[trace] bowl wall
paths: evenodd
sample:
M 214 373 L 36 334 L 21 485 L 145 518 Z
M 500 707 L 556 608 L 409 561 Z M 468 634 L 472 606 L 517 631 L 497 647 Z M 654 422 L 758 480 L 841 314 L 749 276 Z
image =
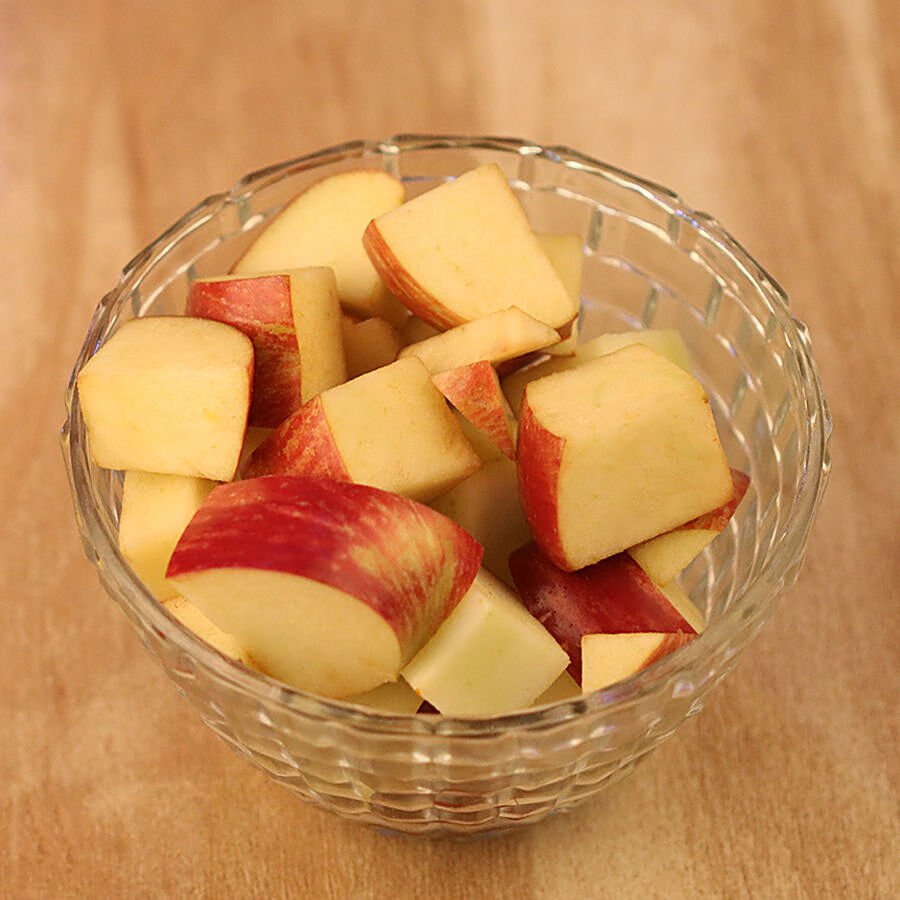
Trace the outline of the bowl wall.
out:
M 120 282 L 99 304 L 70 382 L 63 447 L 85 552 L 97 568 L 104 587 L 130 619 L 145 646 L 209 725 L 242 755 L 306 799 L 348 817 L 408 832 L 467 834 L 513 827 L 579 803 L 629 773 L 637 761 L 701 708 L 706 693 L 733 668 L 738 655 L 773 611 L 780 595 L 796 578 L 813 518 L 827 479 L 830 421 L 805 327 L 791 316 L 784 293 L 712 217 L 689 209 L 672 192 L 564 148 L 493 138 L 399 136 L 382 142 L 352 142 L 258 172 L 241 180 L 231 191 L 204 200 L 126 266 Z M 122 473 L 100 470 L 90 461 L 74 378 L 86 361 L 128 318 L 182 312 L 191 279 L 225 273 L 268 220 L 309 184 L 345 168 L 378 167 L 402 178 L 413 196 L 486 161 L 501 165 L 536 230 L 579 233 L 585 246 L 581 335 L 645 327 L 678 327 L 691 350 L 698 376 L 706 386 L 730 463 L 751 475 L 751 488 L 730 526 L 679 579 L 711 623 L 702 637 L 629 680 L 593 695 L 516 715 L 470 720 L 421 716 L 386 716 L 292 690 L 228 660 L 190 634 L 153 599 L 117 552 L 116 539 Z

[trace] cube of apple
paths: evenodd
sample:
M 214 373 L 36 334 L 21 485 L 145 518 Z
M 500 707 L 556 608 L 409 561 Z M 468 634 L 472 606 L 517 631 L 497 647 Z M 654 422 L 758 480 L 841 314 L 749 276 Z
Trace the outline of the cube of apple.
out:
M 749 486 L 749 477 L 744 473 L 731 468 L 734 490 L 732 498 L 724 504 L 669 531 L 629 548 L 628 552 L 657 584 L 665 585 L 672 581 L 710 542 L 724 530 Z
M 574 678 L 581 678 L 581 638 L 588 633 L 656 632 L 694 634 L 695 630 L 664 594 L 626 553 L 620 553 L 576 572 L 567 572 L 554 565 L 535 543 L 531 542 L 515 550 L 509 557 L 509 565 L 516 588 L 524 605 L 547 629 L 573 660 L 569 669 Z
M 466 594 L 433 636 L 402 670 L 403 678 L 423 697 L 443 714 L 459 716 L 482 716 L 499 714 L 526 707 L 552 684 L 569 663 L 567 655 L 547 631 L 522 605 L 514 593 L 504 584 L 482 568 Z
M 297 688 L 337 698 L 358 695 L 397 678 L 402 667 L 423 646 L 468 590 L 479 568 L 482 552 L 477 542 L 447 518 L 411 500 L 367 486 L 299 476 L 272 476 L 222 485 L 212 491 L 185 530 L 170 560 L 167 576 L 173 586 L 217 626 L 237 640 L 265 672 Z
M 536 235 L 543 249 L 567 290 L 574 303 L 579 306 L 583 264 L 583 241 L 581 236 L 576 234 L 539 232 Z M 575 351 L 578 340 L 578 318 L 573 321 L 570 334 L 566 339 L 548 347 L 546 351 L 554 356 L 571 356 Z
M 683 633 L 605 633 L 585 635 L 582 639 L 582 690 L 585 694 L 608 687 L 631 676 L 693 640 L 694 635 Z
M 366 227 L 363 242 L 370 258 L 388 287 L 413 313 L 441 330 L 514 305 L 551 327 L 566 333 L 578 310 L 533 233 L 521 207 L 498 166 L 489 163 L 472 170 L 377 217 Z
M 356 482 L 396 492 L 420 501 L 434 498 L 481 467 L 481 459 L 465 439 L 455 417 L 423 364 L 416 358 L 400 360 L 321 393 L 290 417 L 263 442 L 250 459 L 244 477 L 268 474 L 317 474 Z
M 248 417 L 253 369 L 253 345 L 237 328 L 211 320 L 183 317 L 154 317 L 130 320 L 83 366 L 77 381 L 81 408 L 88 434 L 90 451 L 97 465 L 113 469 L 132 469 L 200 477 L 222 481 L 232 479 L 239 459 Z
M 387 289 L 370 262 L 360 241 L 365 228 L 374 217 L 396 208 L 403 202 L 405 191 L 402 182 L 384 171 L 361 169 L 335 174 L 314 184 L 296 198 L 277 215 L 233 267 L 235 274 L 247 274 L 311 266 L 324 266 L 334 269 L 340 303 L 349 311 L 361 317 L 379 316 L 398 326 L 408 314 Z
M 504 454 L 512 460 L 515 456 L 515 434 L 507 401 L 502 392 L 496 372 L 489 362 L 484 360 L 441 372 L 432 376 L 434 384 L 454 407 L 479 431 L 483 434 Z
M 434 374 L 483 360 L 498 363 L 559 342 L 559 336 L 556 331 L 515 306 L 511 306 L 469 321 L 419 342 L 404 347 L 400 352 L 400 357 L 417 356 Z
M 403 343 L 395 328 L 384 319 L 373 317 L 359 321 L 355 321 L 345 316 L 342 320 L 342 333 L 347 366 L 347 374 L 351 379 L 393 362 L 397 357 Z
M 407 682 L 401 678 L 396 681 L 388 682 L 362 694 L 345 698 L 347 702 L 367 707 L 382 713 L 395 715 L 400 714 L 415 714 L 422 704 L 423 700 L 412 688 Z
M 239 661 L 248 668 L 258 669 L 257 665 L 245 647 L 232 635 L 226 633 L 215 625 L 195 606 L 185 598 L 176 593 L 162 603 L 170 613 L 199 638 L 224 655 Z
M 528 383 L 550 374 L 576 368 L 587 362 L 631 344 L 640 343 L 650 347 L 688 372 L 692 371 L 691 359 L 683 339 L 676 329 L 650 329 L 603 334 L 575 347 L 573 356 L 561 354 L 515 371 L 502 376 L 502 386 L 515 416 L 519 415 L 524 389 Z
M 482 468 L 430 503 L 432 507 L 450 518 L 462 527 L 484 547 L 483 567 L 512 587 L 513 583 L 510 573 L 508 559 L 513 550 L 532 539 L 519 498 L 516 465 L 503 455 L 483 463 Z
M 572 699 L 583 694 L 580 686 L 571 675 L 567 669 L 540 695 L 533 701 L 532 706 L 540 706 Z
M 557 565 L 570 571 L 582 568 L 672 528 L 726 502 L 734 494 L 731 476 L 704 389 L 693 377 L 645 345 L 636 343 L 571 370 L 550 375 L 527 385 L 519 426 L 517 460 L 523 507 L 535 540 Z
M 172 553 L 184 529 L 210 491 L 215 487 L 216 482 L 196 477 L 144 472 L 130 469 L 124 477 L 118 537 L 119 549 L 134 571 L 152 593 L 161 601 L 174 597 L 176 593 L 164 577 Z

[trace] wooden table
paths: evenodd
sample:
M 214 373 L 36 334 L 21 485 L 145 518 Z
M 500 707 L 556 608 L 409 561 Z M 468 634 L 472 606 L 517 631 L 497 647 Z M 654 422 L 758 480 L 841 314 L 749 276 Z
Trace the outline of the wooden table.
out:
M 354 2 L 0 2 L 0 203 L 5 225 L 0 251 L 0 407 L 5 438 L 0 445 L 0 583 L 2 587 L 0 721 L 0 897 L 618 898 L 742 897 L 887 898 L 900 893 L 898 726 L 898 382 L 900 7 L 889 0 L 798 0 L 753 4 L 730 0 L 595 2 L 361 0 Z M 570 145 L 677 189 L 692 205 L 713 211 L 779 279 L 810 326 L 834 417 L 833 475 L 799 583 L 701 716 L 684 727 L 631 778 L 580 809 L 510 837 L 462 843 L 395 839 L 308 807 L 242 761 L 199 722 L 140 646 L 125 619 L 102 593 L 76 537 L 58 446 L 64 385 L 94 306 L 126 260 L 199 198 L 228 186 L 245 171 L 339 141 L 408 131 L 509 134 Z

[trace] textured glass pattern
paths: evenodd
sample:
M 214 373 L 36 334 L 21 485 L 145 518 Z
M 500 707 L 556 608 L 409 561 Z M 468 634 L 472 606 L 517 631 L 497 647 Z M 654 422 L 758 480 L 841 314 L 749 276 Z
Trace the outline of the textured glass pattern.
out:
M 705 695 L 727 674 L 796 576 L 828 474 L 830 421 L 805 326 L 791 315 L 785 294 L 712 217 L 689 209 L 674 193 L 571 150 L 504 138 L 402 135 L 384 141 L 347 143 L 248 175 L 229 191 L 204 200 L 134 258 L 98 306 L 70 379 L 62 444 L 84 548 L 105 589 L 131 621 L 144 646 L 211 728 L 251 762 L 310 802 L 357 820 L 411 833 L 467 835 L 525 824 L 581 802 L 630 773 L 636 763 L 702 707 Z M 584 237 L 583 336 L 641 326 L 680 328 L 693 353 L 698 375 L 707 387 L 729 459 L 751 475 L 751 487 L 735 521 L 680 578 L 711 624 L 699 639 L 623 683 L 586 697 L 515 715 L 470 720 L 420 716 L 386 716 L 294 691 L 230 661 L 193 636 L 155 602 L 118 553 L 116 537 L 122 475 L 97 469 L 90 460 L 74 379 L 85 362 L 122 323 L 135 315 L 182 312 L 190 279 L 225 272 L 263 225 L 303 188 L 329 174 L 350 168 L 381 167 L 405 180 L 412 196 L 485 161 L 499 163 L 538 230 L 574 231 Z

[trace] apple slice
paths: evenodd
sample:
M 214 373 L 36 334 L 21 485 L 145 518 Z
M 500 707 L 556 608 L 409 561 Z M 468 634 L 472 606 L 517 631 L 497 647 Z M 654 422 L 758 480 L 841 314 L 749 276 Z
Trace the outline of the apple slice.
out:
M 455 521 L 484 546 L 483 566 L 510 586 L 513 585 L 508 563 L 510 553 L 531 538 L 519 496 L 516 467 L 512 461 L 502 455 L 484 462 L 483 467 L 432 502 L 432 507 Z
M 417 356 L 435 374 L 482 360 L 497 363 L 546 347 L 559 341 L 558 332 L 514 306 L 479 317 L 419 342 L 404 347 L 400 352 L 400 357 Z
M 576 368 L 587 362 L 631 344 L 640 343 L 650 347 L 688 372 L 692 371 L 691 361 L 683 339 L 676 329 L 649 329 L 617 333 L 602 334 L 576 347 L 573 355 L 566 356 L 560 355 L 517 370 L 502 377 L 502 386 L 515 416 L 519 415 L 524 388 L 530 382 L 547 375 Z
M 251 341 L 237 329 L 223 323 L 197 318 L 163 316 L 130 320 L 83 366 L 77 381 L 81 409 L 88 432 L 90 451 L 97 465 L 112 469 L 134 469 L 226 481 L 233 477 L 241 451 L 249 410 L 253 369 L 253 347 Z
M 509 557 L 509 565 L 516 588 L 524 604 L 555 638 L 571 658 L 570 672 L 576 679 L 581 677 L 581 640 L 584 634 L 635 632 L 682 632 L 694 635 L 695 630 L 664 594 L 626 553 L 621 553 L 578 571 L 567 572 L 555 566 L 533 541 L 515 550 Z
M 511 459 L 515 458 L 514 432 L 510 422 L 511 417 L 496 372 L 490 363 L 484 360 L 444 371 L 432 376 L 432 381 L 451 404 L 504 454 Z
M 402 667 L 423 646 L 469 588 L 479 568 L 482 552 L 477 542 L 447 518 L 411 500 L 367 486 L 299 476 L 272 476 L 226 484 L 213 490 L 185 530 L 173 554 L 167 574 L 173 586 L 222 630 L 234 636 L 265 672 L 298 688 L 337 698 L 359 694 L 396 679 Z
M 557 273 L 574 303 L 579 306 L 583 264 L 583 241 L 581 235 L 566 233 L 535 233 L 541 246 Z M 571 332 L 566 339 L 547 348 L 547 352 L 555 356 L 571 356 L 575 351 L 578 339 L 577 317 L 573 322 Z
M 379 712 L 393 715 L 402 714 L 415 714 L 419 709 L 423 701 L 407 682 L 401 678 L 395 681 L 387 682 L 362 694 L 345 698 L 347 702 L 371 708 Z
M 366 228 L 363 239 L 365 248 L 387 286 L 413 313 L 441 330 L 515 304 L 538 320 L 563 333 L 567 331 L 578 310 L 531 229 L 521 207 L 497 164 L 487 164 L 472 170 L 374 219 Z
M 119 549 L 134 571 L 152 593 L 162 602 L 176 595 L 172 587 L 165 579 L 165 572 L 172 553 L 184 529 L 210 491 L 216 486 L 216 482 L 196 477 L 154 473 L 130 470 L 124 476 L 118 536 Z
M 363 232 L 371 219 L 397 207 L 403 202 L 405 193 L 403 183 L 385 171 L 360 169 L 329 176 L 308 188 L 275 217 L 231 270 L 238 275 L 312 266 L 325 266 L 334 269 L 340 303 L 349 311 L 361 317 L 379 316 L 398 326 L 406 317 L 407 311 L 389 292 L 371 264 L 361 243 Z
M 455 417 L 423 364 L 417 358 L 402 359 L 321 393 L 285 421 L 252 455 L 244 473 L 246 478 L 267 474 L 313 474 L 353 481 L 396 492 L 420 501 L 434 498 L 481 467 L 481 459 L 463 435 Z
M 672 581 L 659 588 L 675 609 L 689 624 L 697 634 L 702 633 L 707 625 L 703 615 L 684 590 L 676 581 Z
M 731 472 L 734 489 L 733 497 L 724 504 L 691 520 L 683 525 L 629 548 L 628 552 L 657 584 L 664 585 L 670 582 L 717 536 L 724 530 L 749 487 L 749 477 L 744 473 L 732 468 Z
M 643 344 L 633 344 L 571 370 L 547 376 L 527 385 L 519 425 L 517 456 L 520 490 L 526 517 L 536 541 L 557 565 L 568 570 L 580 569 L 681 524 L 726 502 L 733 494 L 733 483 L 705 392 L 697 379 Z
M 347 374 L 351 379 L 393 362 L 397 357 L 403 343 L 395 328 L 386 320 L 376 317 L 355 321 L 345 316 L 342 320 L 342 333 L 347 365 Z
M 187 628 L 201 639 L 224 655 L 239 661 L 248 668 L 258 669 L 257 665 L 245 647 L 232 635 L 226 633 L 215 625 L 195 606 L 179 594 L 174 594 L 163 602 L 164 607 Z
M 581 696 L 582 691 L 580 686 L 571 675 L 567 669 L 553 682 L 547 690 L 533 701 L 532 706 L 539 706 L 559 702 Z
M 586 694 L 610 686 L 631 676 L 689 642 L 695 637 L 686 633 L 651 633 L 586 634 L 582 639 L 582 692 Z
M 466 594 L 433 636 L 403 669 L 402 675 L 415 691 L 443 714 L 459 716 L 482 716 L 500 714 L 527 706 L 553 683 L 569 663 L 568 656 L 542 625 L 525 609 L 512 590 L 482 568 Z

